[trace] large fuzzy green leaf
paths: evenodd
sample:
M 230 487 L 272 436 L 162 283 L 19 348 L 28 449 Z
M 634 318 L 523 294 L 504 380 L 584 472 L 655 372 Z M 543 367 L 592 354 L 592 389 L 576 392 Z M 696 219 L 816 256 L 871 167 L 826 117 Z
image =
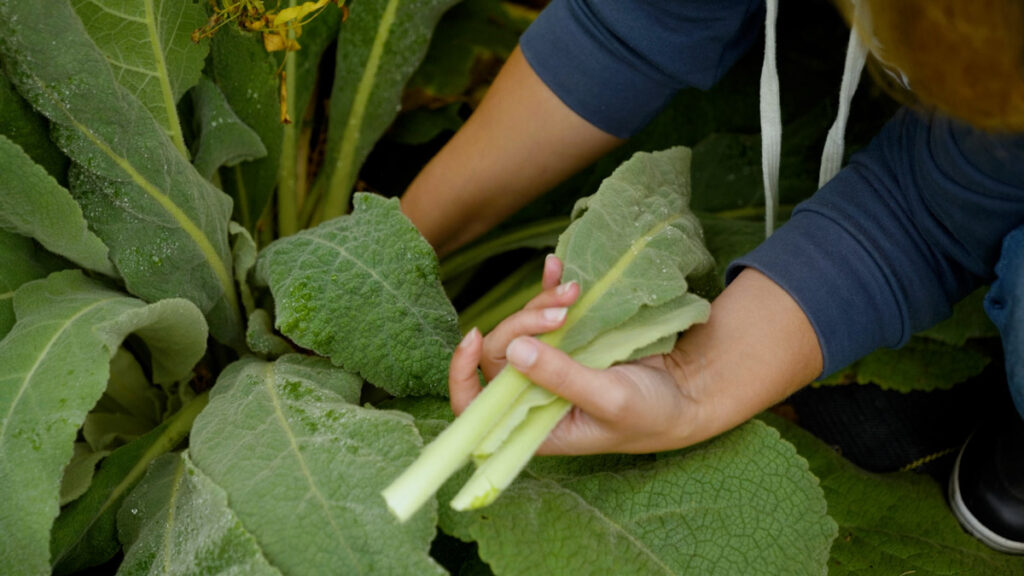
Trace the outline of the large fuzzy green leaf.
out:
M 242 346 L 241 319 L 231 271 L 231 258 L 227 240 L 231 200 L 199 175 L 157 124 L 148 110 L 118 82 L 112 69 L 67 1 L 41 3 L 0 0 L 0 45 L 20 93 L 53 122 L 58 144 L 81 166 L 70 186 L 94 232 L 109 246 L 111 257 L 131 293 L 149 301 L 181 296 L 194 302 L 206 315 L 213 334 L 222 341 Z
M 349 18 L 342 26 L 339 38 L 334 84 L 330 104 L 330 122 L 325 164 L 327 192 L 323 207 L 323 218 L 328 219 L 347 212 L 351 191 L 363 162 L 376 142 L 395 118 L 400 108 L 403 89 L 425 54 L 434 28 L 443 13 L 458 0 L 382 0 L 373 2 L 357 2 L 352 5 Z
M 118 532 L 125 549 L 125 557 L 117 572 L 119 576 L 160 574 L 167 575 L 209 574 L 280 575 L 280 571 L 270 566 L 252 535 L 247 532 L 229 507 L 226 493 L 195 467 L 185 454 L 164 455 L 154 461 L 143 480 L 124 502 L 118 514 Z
M 668 575 L 751 574 L 822 575 L 837 527 L 827 514 L 825 500 L 816 478 L 808 471 L 806 462 L 770 427 L 754 421 L 730 433 L 684 452 L 656 456 L 622 456 L 535 459 L 521 477 L 493 504 L 486 509 L 465 513 L 442 510 L 442 527 L 448 532 L 478 541 L 481 557 L 499 574 L 664 574 Z
M 436 574 L 444 572 L 427 555 L 434 532 L 435 513 L 424 513 L 409 523 L 400 524 L 390 515 L 378 493 L 387 480 L 413 459 L 422 443 L 410 418 L 399 413 L 360 408 L 318 382 L 333 368 L 322 365 L 315 371 L 298 371 L 288 356 L 274 364 L 247 357 L 225 369 L 214 388 L 210 404 L 196 422 L 190 441 L 190 455 L 199 471 L 227 493 L 229 506 L 272 564 L 286 574 Z
M 84 277 L 80 271 L 64 271 L 22 286 L 15 295 L 16 325 L 0 345 L 0 433 L 0 493 L 10 495 L 0 512 L 0 564 L 18 574 L 48 573 L 50 568 L 49 531 L 57 512 L 61 472 L 70 459 L 77 429 L 106 387 L 110 361 L 123 339 L 133 332 L 147 342 L 152 358 L 154 380 L 165 382 L 183 378 L 205 351 L 207 333 L 201 313 L 190 302 L 176 298 L 148 305 Z
M 828 573 L 834 576 L 886 574 L 923 576 L 1024 575 L 1024 558 L 995 552 L 962 530 L 946 503 L 945 488 L 926 475 L 908 472 L 883 474 L 865 472 L 844 459 L 831 448 L 802 429 L 777 417 L 762 416 L 783 434 L 809 462 L 811 470 L 820 480 L 830 514 L 839 525 L 839 534 L 832 547 Z
M 360 373 L 370 382 L 396 395 L 422 394 L 443 394 L 446 389 L 448 361 L 459 339 L 456 314 L 441 286 L 436 256 L 430 246 L 400 211 L 398 201 L 369 194 L 358 194 L 355 212 L 269 245 L 260 256 L 258 272 L 271 288 L 276 301 L 276 323 L 280 331 L 300 345 L 331 358 L 335 363 Z
M 191 32 L 206 23 L 206 12 L 202 3 L 178 0 L 72 0 L 73 6 L 96 45 L 105 55 L 119 82 L 145 106 L 183 155 L 187 153 L 176 105 L 181 96 L 198 81 L 209 47 L 207 41 L 191 42 Z
M 17 92 L 0 65 L 0 135 L 6 136 L 21 147 L 36 162 L 43 166 L 58 182 L 66 183 L 67 158 L 49 138 L 49 125 L 45 118 L 35 112 L 32 108 Z
M 63 256 L 87 269 L 96 271 L 117 278 L 117 273 L 108 257 L 108 249 L 96 235 L 89 231 L 81 210 L 68 191 L 64 188 L 41 166 L 37 164 L 14 142 L 0 135 L 0 165 L 5 166 L 0 176 L 0 227 L 35 239 L 52 252 Z
M 688 207 L 690 187 L 689 177 L 690 151 L 682 146 L 661 152 L 637 154 L 606 179 L 597 194 L 580 200 L 573 212 L 574 221 L 560 237 L 556 253 L 564 263 L 563 281 L 578 281 L 582 296 L 571 309 L 564 328 L 550 335 L 561 349 L 572 352 L 630 318 L 644 306 L 654 307 L 682 296 L 688 290 L 687 276 L 707 271 L 714 264 L 703 244 L 700 223 Z
M 71 574 L 86 568 L 104 563 L 114 557 L 120 548 L 116 532 L 116 520 L 119 507 L 131 489 L 143 476 L 150 462 L 178 446 L 188 434 L 196 417 L 207 404 L 208 395 L 203 394 L 187 404 L 172 417 L 136 440 L 117 449 L 104 460 L 85 494 L 63 509 L 54 524 L 51 539 L 51 551 L 55 574 Z
M 32 240 L 26 237 L 10 233 L 0 229 L 0 341 L 15 324 L 13 301 L 17 288 L 30 281 L 42 278 L 58 268 L 52 258 L 42 251 L 38 250 Z

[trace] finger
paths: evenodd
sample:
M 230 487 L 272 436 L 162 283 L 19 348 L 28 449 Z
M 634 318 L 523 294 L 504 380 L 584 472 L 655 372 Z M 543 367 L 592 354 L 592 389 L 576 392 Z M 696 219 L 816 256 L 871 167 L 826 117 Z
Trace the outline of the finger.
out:
M 482 338 L 478 329 L 473 328 L 463 339 L 457 347 L 450 362 L 449 373 L 450 404 L 456 416 L 462 412 L 482 389 L 476 369 L 482 352 Z
M 532 337 L 521 336 L 511 342 L 506 352 L 507 361 L 536 384 L 567 400 L 597 420 L 613 421 L 619 417 L 628 405 L 629 396 L 627 386 L 611 371 L 597 370 L 581 365 L 564 352 L 547 345 Z
M 546 288 L 536 296 L 531 299 L 524 307 L 524 309 L 546 308 L 567 306 L 574 303 L 580 292 L 578 283 L 571 281 L 571 282 L 560 284 Z
M 488 377 L 494 374 L 506 364 L 505 353 L 510 342 L 518 336 L 538 334 L 549 332 L 558 328 L 564 323 L 568 309 L 564 307 L 537 309 L 524 309 L 508 317 L 492 330 L 484 340 L 481 362 L 481 366 Z
M 554 288 L 560 284 L 563 270 L 563 266 L 561 260 L 553 254 L 548 254 L 545 259 L 542 277 L 542 288 L 547 289 Z

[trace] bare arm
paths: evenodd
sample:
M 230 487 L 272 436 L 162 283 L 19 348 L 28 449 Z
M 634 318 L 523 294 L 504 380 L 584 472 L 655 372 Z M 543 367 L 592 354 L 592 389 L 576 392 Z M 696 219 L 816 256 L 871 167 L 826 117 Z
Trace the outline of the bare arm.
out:
M 402 209 L 439 253 L 443 255 L 476 238 L 529 202 L 594 161 L 623 141 L 591 125 L 568 107 L 537 77 L 517 47 L 480 105 L 467 122 L 419 174 L 402 198 Z
M 533 381 L 572 402 L 575 407 L 551 434 L 539 452 L 551 454 L 580 454 L 614 452 L 639 453 L 669 450 L 689 446 L 729 430 L 790 395 L 817 377 L 823 366 L 817 336 L 802 310 L 783 289 L 755 269 L 747 269 L 714 301 L 709 321 L 687 331 L 670 354 L 596 371 L 576 363 L 564 353 L 523 334 L 536 334 L 556 329 L 565 318 L 543 312 L 570 305 L 579 291 L 554 288 L 558 276 L 548 269 L 545 274 L 546 290 L 522 311 L 510 317 L 484 340 L 472 331 L 452 359 L 450 381 L 453 408 L 459 413 L 480 389 L 475 370 L 478 361 L 486 374 L 494 372 L 507 360 Z

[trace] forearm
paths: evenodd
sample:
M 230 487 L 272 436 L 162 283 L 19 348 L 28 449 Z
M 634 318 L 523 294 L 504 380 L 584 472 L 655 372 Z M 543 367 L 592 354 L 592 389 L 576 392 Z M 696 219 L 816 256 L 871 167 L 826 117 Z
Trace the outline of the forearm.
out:
M 481 235 L 523 206 L 618 145 L 622 140 L 599 130 L 567 107 L 535 74 L 517 48 L 511 56 L 478 108 L 466 123 L 419 174 L 402 198 L 402 209 L 440 254 L 445 254 Z
M 684 431 L 681 446 L 699 442 L 733 428 L 784 399 L 819 376 L 822 369 L 822 356 L 817 336 L 806 316 L 790 295 L 762 273 L 748 268 L 743 271 L 712 304 L 712 311 L 708 322 L 691 328 L 684 334 L 667 358 L 667 366 L 684 394 L 700 406 L 694 412 L 697 422 L 680 423 Z

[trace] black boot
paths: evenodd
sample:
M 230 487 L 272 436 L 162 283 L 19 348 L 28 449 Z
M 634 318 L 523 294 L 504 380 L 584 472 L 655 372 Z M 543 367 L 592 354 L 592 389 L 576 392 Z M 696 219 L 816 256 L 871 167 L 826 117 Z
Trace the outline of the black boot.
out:
M 986 422 L 970 437 L 961 450 L 953 469 L 949 486 L 950 506 L 964 529 L 994 550 L 1014 554 L 1024 554 L 1024 421 L 1012 408 Z

